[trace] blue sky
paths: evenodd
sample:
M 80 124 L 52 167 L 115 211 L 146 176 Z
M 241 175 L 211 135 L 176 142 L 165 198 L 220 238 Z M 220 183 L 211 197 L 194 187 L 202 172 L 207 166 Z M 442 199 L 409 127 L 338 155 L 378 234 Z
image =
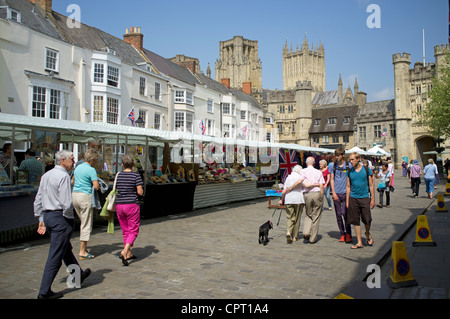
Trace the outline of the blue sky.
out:
M 358 78 L 359 90 L 367 93 L 368 102 L 394 98 L 392 54 L 399 52 L 406 52 L 412 55 L 412 63 L 422 60 L 422 28 L 425 28 L 426 62 L 434 62 L 434 45 L 448 43 L 448 0 L 323 0 L 319 1 L 287 0 L 272 1 L 260 0 L 235 0 L 219 1 L 213 0 L 127 1 L 109 0 L 58 0 L 53 2 L 53 10 L 69 16 L 73 12 L 67 8 L 71 3 L 80 6 L 81 22 L 100 29 L 119 38 L 123 37 L 126 28 L 139 27 L 144 35 L 144 47 L 166 58 L 181 54 L 199 59 L 201 70 L 205 73 L 209 62 L 214 79 L 215 63 L 219 56 L 219 41 L 226 41 L 239 34 L 248 39 L 258 41 L 260 58 L 262 62 L 262 86 L 268 89 L 283 89 L 282 72 L 282 50 L 285 43 L 294 48 L 302 44 L 306 31 L 309 44 L 315 46 L 321 41 L 325 48 L 326 66 L 326 90 L 337 90 L 338 77 L 341 73 L 345 89 L 349 84 L 353 90 L 354 78 Z M 377 4 L 380 9 L 381 28 L 369 28 L 366 22 L 373 12 L 366 11 L 369 4 Z

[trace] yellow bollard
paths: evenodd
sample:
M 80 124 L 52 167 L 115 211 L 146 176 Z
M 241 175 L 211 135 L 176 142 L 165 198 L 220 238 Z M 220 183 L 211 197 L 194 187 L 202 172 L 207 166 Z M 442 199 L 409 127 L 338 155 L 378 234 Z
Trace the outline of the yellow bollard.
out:
M 450 195 L 450 183 L 446 183 L 445 190 L 444 196 L 445 195 Z
M 437 205 L 436 212 L 448 212 L 448 210 L 446 208 L 444 200 L 444 195 L 442 194 L 438 194 L 437 197 Z
M 427 217 L 423 215 L 419 215 L 417 219 L 416 236 L 416 240 L 411 244 L 415 247 L 420 246 L 436 246 L 436 241 L 435 243 L 432 239 L 431 233 L 428 222 Z
M 390 276 L 387 281 L 388 286 L 395 289 L 400 288 L 415 286 L 419 285 L 413 277 L 408 259 L 404 242 L 400 241 L 392 241 L 391 267 L 391 272 Z

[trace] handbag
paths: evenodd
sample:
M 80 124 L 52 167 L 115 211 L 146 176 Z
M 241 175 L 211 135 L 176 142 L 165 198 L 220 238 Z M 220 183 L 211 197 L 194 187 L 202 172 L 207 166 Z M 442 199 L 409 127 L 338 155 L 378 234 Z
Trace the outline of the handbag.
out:
M 386 187 L 386 183 L 384 182 L 380 182 L 378 185 L 378 189 L 385 189 Z
M 116 185 L 118 174 L 117 174 L 115 178 L 115 179 L 112 191 L 109 194 L 107 198 L 108 203 L 107 208 L 108 211 L 112 211 L 115 212 L 116 210 L 116 203 L 118 191 L 116 187 Z

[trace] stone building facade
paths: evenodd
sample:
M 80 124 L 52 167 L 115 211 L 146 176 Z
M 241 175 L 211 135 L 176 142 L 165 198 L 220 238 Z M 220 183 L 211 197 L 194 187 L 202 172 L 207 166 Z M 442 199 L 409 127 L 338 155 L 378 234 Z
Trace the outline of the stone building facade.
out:
M 426 127 L 418 125 L 417 120 L 418 120 L 417 113 L 430 102 L 428 93 L 432 88 L 433 83 L 432 80 L 439 68 L 444 62 L 445 55 L 450 54 L 450 48 L 448 44 L 435 46 L 434 51 L 435 63 L 429 63 L 425 65 L 421 62 L 416 62 L 411 69 L 411 55 L 407 53 L 397 53 L 392 56 L 394 71 L 395 111 L 395 119 L 396 131 L 399 132 L 395 141 L 396 147 L 396 152 L 400 158 L 405 157 L 409 159 L 413 159 L 417 158 L 422 165 L 427 163 L 428 158 L 436 158 L 433 154 L 422 154 L 427 151 L 432 151 L 435 144 L 434 137 L 427 132 Z M 450 139 L 445 143 L 447 152 L 450 150 Z M 449 158 L 447 153 L 443 158 Z
M 314 49 L 305 37 L 302 45 L 294 50 L 285 44 L 282 51 L 283 73 L 283 90 L 273 90 L 261 89 L 261 62 L 256 56 L 250 57 L 252 52 L 257 52 L 257 41 L 250 41 L 238 36 L 231 40 L 220 42 L 220 58 L 216 63 L 216 79 L 228 81 L 232 87 L 243 88 L 243 81 L 251 82 L 251 90 L 243 89 L 252 94 L 265 109 L 265 127 L 268 132 L 267 141 L 277 136 L 281 143 L 291 143 L 328 148 L 342 147 L 349 149 L 355 146 L 367 150 L 377 145 L 391 153 L 393 161 L 399 167 L 404 157 L 411 159 L 418 158 L 422 164 L 435 155 L 422 153 L 432 151 L 436 144 L 434 139 L 425 128 L 417 124 L 417 113 L 430 102 L 428 92 L 432 89 L 433 79 L 446 54 L 450 53 L 449 44 L 435 47 L 435 63 L 424 64 L 417 61 L 411 69 L 411 57 L 409 53 L 393 54 L 395 99 L 367 102 L 367 94 L 360 90 L 356 79 L 353 88 L 344 89 L 340 75 L 337 90 L 327 91 L 325 83 L 325 51 L 322 42 Z M 250 76 L 248 70 L 258 70 Z M 450 141 L 446 141 L 447 149 L 450 150 Z M 253 61 L 253 68 L 249 62 Z

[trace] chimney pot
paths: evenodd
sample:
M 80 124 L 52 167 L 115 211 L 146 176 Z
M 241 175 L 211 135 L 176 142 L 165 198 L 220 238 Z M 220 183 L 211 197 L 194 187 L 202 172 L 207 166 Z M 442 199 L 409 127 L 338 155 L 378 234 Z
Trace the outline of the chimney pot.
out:
M 130 27 L 130 31 L 129 33 L 127 28 L 126 32 L 123 36 L 123 40 L 128 43 L 132 44 L 137 50 L 142 50 L 143 48 L 143 35 L 140 31 L 140 27 L 138 28 Z M 139 30 L 139 33 L 135 32 Z

